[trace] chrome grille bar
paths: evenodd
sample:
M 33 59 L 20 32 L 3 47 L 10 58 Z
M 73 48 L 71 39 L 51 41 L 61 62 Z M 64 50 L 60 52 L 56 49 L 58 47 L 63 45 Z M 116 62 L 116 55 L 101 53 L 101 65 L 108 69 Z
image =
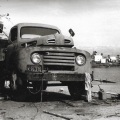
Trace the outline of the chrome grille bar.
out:
M 58 66 L 56 65 L 61 66 L 74 66 L 75 61 L 75 57 L 74 53 L 62 53 L 50 52 L 46 52 L 43 57 L 43 61 L 44 65 L 54 65 Z

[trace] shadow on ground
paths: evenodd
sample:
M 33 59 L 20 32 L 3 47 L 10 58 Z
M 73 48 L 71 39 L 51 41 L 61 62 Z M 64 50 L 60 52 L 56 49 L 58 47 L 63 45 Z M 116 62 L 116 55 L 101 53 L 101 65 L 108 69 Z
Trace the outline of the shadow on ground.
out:
M 27 91 L 25 99 L 21 101 L 12 99 L 12 97 L 10 89 L 6 89 L 2 94 L 2 97 L 3 95 L 5 99 L 8 100 L 16 101 L 23 102 L 42 102 L 40 101 L 45 102 L 59 101 L 62 100 L 72 100 L 71 96 L 63 93 L 54 92 L 52 91 L 53 92 L 49 91 L 45 91 L 41 94 L 42 93 L 36 94 L 32 94 L 28 91 Z
M 49 100 L 49 102 L 53 101 L 66 100 L 71 100 L 71 96 L 69 95 L 67 95 L 63 93 L 52 92 L 44 91 L 42 95 L 41 94 L 36 95 L 32 94 L 28 93 L 30 94 L 26 97 L 26 101 L 39 102 L 42 100 L 42 102 L 48 102 Z M 42 96 L 42 99 L 41 97 Z

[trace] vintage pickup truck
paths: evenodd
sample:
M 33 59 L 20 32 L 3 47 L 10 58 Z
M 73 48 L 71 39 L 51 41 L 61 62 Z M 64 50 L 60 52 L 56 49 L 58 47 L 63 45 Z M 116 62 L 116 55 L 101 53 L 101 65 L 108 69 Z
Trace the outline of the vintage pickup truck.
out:
M 85 73 L 90 73 L 88 74 L 92 75 L 90 61 L 91 63 L 91 58 L 90 54 L 86 51 L 80 50 L 74 47 L 72 36 L 74 36 L 74 33 L 72 29 L 69 30 L 71 36 L 68 37 L 63 35 L 60 30 L 60 29 L 54 26 L 50 25 L 34 23 L 21 23 L 12 27 L 9 35 L 8 40 L 5 44 L 4 42 L 6 41 L 1 40 L 2 44 L 3 44 L 0 49 L 0 54 L 1 68 L 0 66 L 1 73 L 0 78 L 1 76 L 1 80 L 5 81 L 6 79 L 11 81 L 10 82 L 10 86 L 12 93 L 13 98 L 16 99 L 24 98 L 23 94 L 27 93 L 25 91 L 29 90 L 31 93 L 35 94 L 39 94 L 41 91 L 46 89 L 47 85 L 49 85 L 48 82 L 53 81 L 60 81 L 59 85 L 63 85 L 68 86 L 69 91 L 71 95 L 74 99 L 79 99 L 82 95 L 86 95 L 85 84 Z

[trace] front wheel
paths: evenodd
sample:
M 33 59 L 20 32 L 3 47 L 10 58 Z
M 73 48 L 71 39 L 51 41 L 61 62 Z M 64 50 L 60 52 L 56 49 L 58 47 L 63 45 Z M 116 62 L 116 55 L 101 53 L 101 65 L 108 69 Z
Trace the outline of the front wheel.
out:
M 81 99 L 83 94 L 85 94 L 85 86 L 84 82 L 80 82 L 74 81 L 73 83 L 73 81 L 68 84 L 68 89 L 70 94 L 73 99 L 78 100 L 76 99 Z
M 16 70 L 13 70 L 11 73 L 10 85 L 11 91 L 11 96 L 13 100 L 20 101 L 24 101 L 26 97 L 27 87 L 26 82 L 22 80 L 24 79 L 22 75 Z
M 71 81 L 68 85 L 68 89 L 72 97 L 72 98 L 76 100 L 77 99 L 81 99 L 82 97 L 85 101 L 90 102 L 92 100 L 91 89 L 91 80 L 92 82 L 91 75 L 89 73 L 85 73 L 84 80 L 85 81 Z

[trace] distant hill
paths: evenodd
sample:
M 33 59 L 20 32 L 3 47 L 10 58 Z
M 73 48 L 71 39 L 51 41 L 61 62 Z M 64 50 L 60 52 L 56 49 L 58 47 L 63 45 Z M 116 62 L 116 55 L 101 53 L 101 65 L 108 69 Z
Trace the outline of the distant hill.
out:
M 82 50 L 85 50 L 91 53 L 90 54 L 94 53 L 92 52 L 94 51 L 98 52 L 96 53 L 99 54 L 103 53 L 103 55 L 112 55 L 110 56 L 114 55 L 117 56 L 115 55 L 120 55 L 120 47 L 116 46 L 117 47 L 109 46 L 98 46 L 94 47 L 82 46 L 77 47 Z

